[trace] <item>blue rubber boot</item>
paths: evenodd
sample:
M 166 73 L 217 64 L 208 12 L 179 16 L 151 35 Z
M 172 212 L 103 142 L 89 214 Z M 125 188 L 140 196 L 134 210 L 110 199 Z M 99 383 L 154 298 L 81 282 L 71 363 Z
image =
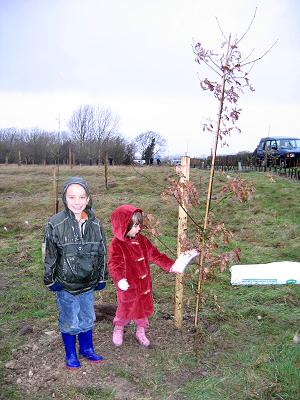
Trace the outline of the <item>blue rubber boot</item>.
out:
M 76 350 L 76 335 L 73 335 L 66 333 L 61 332 L 63 333 L 61 333 L 65 349 L 66 359 L 66 367 L 69 369 L 76 369 L 80 367 L 80 363 L 77 357 Z
M 94 363 L 99 363 L 105 360 L 102 356 L 99 356 L 95 353 L 93 345 L 93 339 L 92 330 L 88 330 L 90 331 L 79 333 L 78 337 L 79 341 L 79 354 L 84 357 L 88 360 Z

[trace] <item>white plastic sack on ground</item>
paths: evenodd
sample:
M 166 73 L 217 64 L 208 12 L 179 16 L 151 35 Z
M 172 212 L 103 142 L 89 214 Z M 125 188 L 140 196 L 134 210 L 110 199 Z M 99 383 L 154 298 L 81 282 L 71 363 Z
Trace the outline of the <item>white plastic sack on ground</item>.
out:
M 300 262 L 282 261 L 284 262 L 273 262 L 265 264 L 234 265 L 230 268 L 231 274 L 231 285 L 265 285 L 288 284 L 300 284 Z

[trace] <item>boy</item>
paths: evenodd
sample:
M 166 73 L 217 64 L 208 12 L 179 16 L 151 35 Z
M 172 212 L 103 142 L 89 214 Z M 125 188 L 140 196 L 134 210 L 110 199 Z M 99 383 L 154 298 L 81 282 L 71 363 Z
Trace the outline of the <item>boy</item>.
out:
M 49 218 L 45 234 L 46 247 L 44 269 L 44 282 L 48 289 L 55 292 L 59 317 L 59 325 L 64 345 L 66 357 L 66 367 L 70 369 L 78 369 L 80 365 L 76 351 L 76 337 L 78 334 L 79 346 L 79 354 L 95 364 L 103 361 L 103 357 L 96 354 L 93 345 L 92 332 L 95 320 L 94 303 L 94 290 L 100 290 L 105 287 L 107 274 L 106 269 L 106 245 L 104 233 L 100 222 L 96 218 L 92 209 L 92 201 L 87 184 L 81 177 L 71 177 L 65 182 L 62 196 L 65 209 Z

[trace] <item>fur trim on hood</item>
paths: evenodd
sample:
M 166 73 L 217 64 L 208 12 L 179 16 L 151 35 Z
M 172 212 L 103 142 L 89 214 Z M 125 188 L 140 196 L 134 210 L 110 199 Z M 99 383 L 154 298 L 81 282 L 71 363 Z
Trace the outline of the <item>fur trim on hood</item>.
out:
M 142 210 L 132 205 L 125 204 L 120 206 L 113 211 L 111 215 L 111 219 L 112 229 L 113 235 L 118 239 L 122 241 L 126 240 L 126 234 L 127 230 L 132 218 L 132 215 L 136 212 L 141 212 L 142 214 Z

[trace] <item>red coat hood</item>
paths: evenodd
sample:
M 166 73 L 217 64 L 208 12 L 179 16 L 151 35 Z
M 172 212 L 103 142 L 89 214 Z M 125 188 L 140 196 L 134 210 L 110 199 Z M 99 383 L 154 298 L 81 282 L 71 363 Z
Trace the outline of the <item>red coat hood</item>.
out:
M 125 236 L 129 225 L 133 214 L 136 212 L 141 212 L 142 214 L 142 210 L 132 205 L 125 204 L 120 206 L 113 211 L 111 215 L 112 232 L 115 237 L 120 240 L 123 241 L 125 240 Z

